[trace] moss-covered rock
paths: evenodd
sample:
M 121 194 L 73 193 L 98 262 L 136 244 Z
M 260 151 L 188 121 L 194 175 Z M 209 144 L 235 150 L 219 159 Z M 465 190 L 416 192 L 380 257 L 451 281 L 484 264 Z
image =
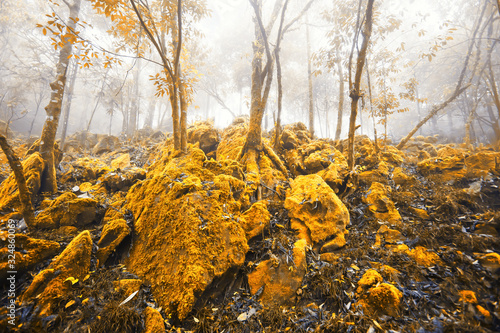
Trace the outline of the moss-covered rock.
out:
M 27 157 L 22 163 L 24 173 L 28 190 L 30 191 L 32 199 L 38 194 L 41 184 L 41 178 L 44 167 L 44 163 L 40 153 L 36 152 Z M 0 211 L 5 211 L 13 209 L 19 209 L 20 202 L 19 201 L 19 193 L 13 172 L 5 181 L 0 184 Z
M 367 193 L 366 197 L 363 198 L 364 202 L 368 205 L 368 209 L 371 214 L 378 220 L 387 222 L 394 225 L 398 225 L 402 223 L 402 219 L 392 200 L 388 196 L 390 193 L 390 187 L 384 185 L 380 183 L 374 182 L 370 187 Z
M 248 247 L 244 230 L 239 223 L 241 204 L 234 198 L 240 194 L 235 193 L 232 184 L 233 179 L 236 183 L 241 182 L 229 175 L 217 175 L 203 168 L 206 159 L 204 152 L 192 147 L 186 155 L 179 156 L 165 148 L 163 155 L 151 166 L 147 179 L 133 186 L 126 197 L 127 202 L 126 207 L 134 214 L 134 243 L 126 263 L 129 269 L 151 285 L 157 300 L 167 313 L 182 319 L 189 313 L 197 298 L 214 279 L 225 273 L 228 269 L 243 264 Z
M 98 266 L 104 265 L 106 261 L 109 256 L 125 238 L 130 234 L 131 230 L 124 219 L 120 219 L 109 221 L 105 226 L 102 231 L 101 237 L 97 245 L 99 248 L 96 255 L 98 260 Z
M 96 219 L 98 203 L 96 200 L 89 198 L 78 198 L 73 192 L 65 192 L 54 200 L 46 201 L 43 205 L 48 207 L 37 215 L 37 222 L 36 226 L 39 228 L 52 229 L 58 228 L 61 226 L 84 226 L 91 223 Z
M 301 285 L 304 276 L 306 272 L 306 264 L 305 249 L 307 245 L 306 240 L 302 239 L 295 242 L 293 252 L 293 263 L 285 263 L 270 259 L 260 262 L 254 271 L 248 275 L 248 281 L 252 295 L 255 294 L 259 289 L 263 287 L 262 293 L 260 297 L 261 302 L 266 306 L 270 306 L 275 305 L 279 306 L 292 304 L 297 290 Z
M 55 304 L 70 290 L 73 283 L 85 277 L 89 270 L 92 247 L 92 241 L 89 230 L 81 233 L 71 241 L 62 253 L 44 270 L 35 276 L 30 286 L 25 290 L 20 299 L 22 302 L 35 301 L 40 308 L 40 316 L 46 316 L 51 314 L 53 305 Z
M 59 251 L 60 247 L 59 243 L 52 241 L 40 239 L 35 239 L 22 234 L 15 234 L 10 237 L 8 231 L 0 231 L 0 279 L 3 280 L 7 275 L 7 271 L 11 270 L 9 265 L 11 257 L 9 257 L 10 252 L 8 247 L 10 238 L 15 239 L 15 247 L 16 251 L 14 253 L 15 270 L 20 273 L 30 269 L 40 262 L 53 256 Z
M 306 234 L 302 234 L 298 237 L 305 238 L 311 244 L 319 244 L 333 238 L 339 234 L 343 234 L 349 221 L 349 212 L 345 206 L 335 193 L 325 182 L 320 176 L 313 174 L 314 175 L 299 176 L 292 181 L 285 200 L 285 207 L 288 211 L 293 226 L 300 230 L 306 230 Z

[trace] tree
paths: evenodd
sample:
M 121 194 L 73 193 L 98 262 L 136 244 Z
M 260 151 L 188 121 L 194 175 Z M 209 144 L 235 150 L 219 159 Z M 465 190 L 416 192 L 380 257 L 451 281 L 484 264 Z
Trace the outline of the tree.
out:
M 368 0 L 365 17 L 365 22 L 362 34 L 363 36 L 363 41 L 357 57 L 355 79 L 349 94 L 351 100 L 351 110 L 349 127 L 348 146 L 348 168 L 353 171 L 354 168 L 354 138 L 356 127 L 355 128 L 357 113 L 357 105 L 361 95 L 360 86 L 362 73 L 365 62 L 368 47 L 372 31 L 373 9 L 374 0 Z M 351 84 L 351 72 L 349 75 L 349 81 Z M 353 46 L 356 42 L 356 36 L 354 39 Z
M 51 92 L 50 102 L 45 108 L 47 116 L 42 132 L 41 139 L 40 152 L 46 164 L 42 177 L 42 182 L 41 191 L 53 193 L 57 191 L 56 167 L 55 163 L 54 150 L 55 139 L 60 116 L 66 81 L 66 76 L 73 45 L 75 41 L 75 37 L 74 33 L 76 30 L 80 8 L 81 0 L 75 0 L 72 4 L 64 1 L 69 10 L 69 19 L 67 24 L 64 28 L 61 24 L 61 32 L 59 35 L 60 41 L 55 41 L 56 47 L 60 47 L 59 58 L 56 69 L 56 76 L 54 81 L 50 84 Z M 53 12 L 54 22 L 57 15 Z

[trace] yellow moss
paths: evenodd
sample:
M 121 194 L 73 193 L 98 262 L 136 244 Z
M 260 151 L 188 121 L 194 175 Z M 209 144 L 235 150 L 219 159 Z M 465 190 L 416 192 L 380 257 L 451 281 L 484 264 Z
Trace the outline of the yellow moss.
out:
M 358 287 L 356 291 L 360 295 L 367 291 L 369 288 L 374 286 L 383 281 L 383 279 L 381 275 L 374 269 L 370 269 L 366 271 L 362 277 L 358 282 Z
M 267 209 L 267 205 L 265 201 L 258 201 L 251 206 L 248 210 L 243 213 L 241 220 L 241 224 L 246 234 L 248 240 L 262 233 L 265 226 L 270 222 L 271 216 Z
M 386 225 L 382 225 L 377 232 L 376 237 L 376 242 L 374 246 L 376 248 L 380 247 L 382 241 L 389 244 L 395 244 L 399 242 L 405 241 L 405 237 L 401 234 L 401 232 L 397 230 L 391 229 Z
M 392 200 L 389 199 L 388 194 L 390 194 L 390 187 L 384 185 L 376 182 L 374 182 L 370 187 L 367 193 L 367 196 L 363 199 L 365 203 L 369 205 L 368 209 L 374 217 L 379 220 L 388 222 L 391 224 L 399 225 L 402 221 L 402 219 Z
M 371 265 L 381 273 L 385 280 L 388 280 L 392 282 L 396 282 L 398 281 L 398 277 L 401 273 L 400 271 L 390 266 L 386 265 L 376 262 L 370 262 Z
M 424 247 L 420 246 L 417 246 L 416 248 L 412 250 L 407 252 L 408 256 L 415 260 L 419 265 L 427 267 L 433 266 L 437 264 L 442 264 L 442 263 L 439 257 L 435 252 L 429 251 Z
M 79 185 L 79 190 L 82 192 L 87 192 L 91 190 L 93 185 L 89 182 L 84 182 Z
M 344 235 L 344 233 L 338 233 L 332 240 L 327 242 L 321 247 L 321 251 L 322 253 L 327 252 L 329 252 L 337 250 L 345 246 L 346 245 L 346 241 Z
M 163 319 L 159 311 L 150 307 L 146 307 L 146 308 L 143 312 L 145 319 L 144 317 L 145 327 L 143 333 L 154 333 L 163 332 L 165 331 L 165 327 Z
M 27 187 L 31 195 L 32 199 L 38 194 L 41 183 L 41 175 L 44 168 L 44 162 L 39 152 L 35 152 L 27 157 L 22 163 L 25 178 Z M 17 183 L 13 173 L 11 172 L 9 177 L 0 184 L 0 211 L 4 211 L 14 209 L 19 209 L 20 204 L 19 199 L 19 192 L 17 188 Z
M 197 297 L 212 281 L 214 277 L 221 276 L 230 268 L 243 264 L 248 247 L 245 233 L 239 223 L 241 203 L 234 198 L 241 196 L 241 189 L 245 189 L 244 183 L 229 175 L 217 175 L 204 168 L 206 160 L 204 153 L 200 150 L 190 146 L 187 154 L 181 155 L 169 154 L 168 150 L 150 167 L 147 179 L 137 183 L 128 191 L 125 209 L 129 209 L 134 215 L 135 240 L 126 263 L 129 269 L 150 284 L 158 302 L 168 314 L 174 314 L 182 320 L 188 314 L 195 302 Z
M 430 217 L 426 210 L 418 208 L 412 207 L 411 206 L 407 208 L 411 213 L 420 219 L 424 220 L 428 220 Z
M 318 243 L 325 240 L 330 237 L 344 232 L 346 226 L 349 222 L 349 213 L 346 207 L 329 186 L 317 174 L 300 176 L 291 181 L 291 187 L 287 192 L 287 196 L 285 202 L 285 207 L 288 211 L 292 221 L 297 221 L 304 224 L 309 230 L 311 239 L 313 243 Z
M 59 243 L 52 241 L 31 238 L 23 234 L 15 234 L 15 241 L 16 249 L 22 250 L 22 253 L 18 251 L 14 251 L 16 270 L 20 272 L 26 271 L 42 261 L 55 255 L 58 251 L 60 247 Z M 0 279 L 4 279 L 7 275 L 7 271 L 12 270 L 13 269 L 9 269 L 8 255 L 11 254 L 8 249 L 9 239 L 7 231 L 0 231 L 0 258 L 3 258 L 0 262 Z
M 112 160 L 110 164 L 112 169 L 123 169 L 130 166 L 130 155 L 127 153 L 123 153 L 125 154 L 122 154 L 113 160 Z
M 106 223 L 102 231 L 101 237 L 98 243 L 99 248 L 96 255 L 98 260 L 97 266 L 104 265 L 108 257 L 131 231 L 124 219 L 116 219 L 118 220 L 113 220 Z
M 124 293 L 127 296 L 139 290 L 143 282 L 139 279 L 121 279 L 123 280 L 113 281 L 113 284 L 115 291 Z
M 229 159 L 236 160 L 240 153 L 242 147 L 243 147 L 248 129 L 248 122 L 239 122 L 241 123 L 234 124 L 224 130 L 221 139 L 217 148 L 217 160 Z
M 392 173 L 392 178 L 395 184 L 398 185 L 406 186 L 411 185 L 417 182 L 416 178 L 414 176 L 410 176 L 404 173 L 403 169 L 400 167 L 395 167 Z
M 417 168 L 419 172 L 426 176 L 434 175 L 438 175 L 440 177 L 438 179 L 443 182 L 447 182 L 453 180 L 460 180 L 465 177 L 467 171 L 465 168 L 464 157 L 461 153 L 460 155 L 456 155 L 439 158 L 433 158 L 427 159 L 422 161 L 417 164 Z
M 331 252 L 327 252 L 325 253 L 321 253 L 320 256 L 321 261 L 324 261 L 329 263 L 333 265 L 337 264 L 340 257 L 340 255 Z
M 293 263 L 286 264 L 286 261 L 276 265 L 271 259 L 261 262 L 253 272 L 248 275 L 248 281 L 252 295 L 255 294 L 260 288 L 265 286 L 260 299 L 263 304 L 267 306 L 276 305 L 284 305 L 291 304 L 297 290 L 301 285 L 306 269 L 305 249 L 307 245 L 306 241 L 302 239 L 295 242 L 293 252 Z
M 369 312 L 381 313 L 386 314 L 390 316 L 398 316 L 399 312 L 400 302 L 402 294 L 396 287 L 390 284 L 386 283 L 382 283 L 370 289 L 369 292 L 366 303 L 368 306 Z
M 467 290 L 460 290 L 459 293 L 460 297 L 459 302 L 462 302 L 475 304 L 477 303 L 477 299 L 475 294 L 473 291 Z
M 476 308 L 480 314 L 486 318 L 486 319 L 490 319 L 491 317 L 491 316 L 490 312 L 480 305 L 476 305 Z
M 92 241 L 89 230 L 85 230 L 71 241 L 62 253 L 54 259 L 47 269 L 43 270 L 34 278 L 32 283 L 25 291 L 21 297 L 21 301 L 29 301 L 36 298 L 42 309 L 40 315 L 47 315 L 51 313 L 51 305 L 58 302 L 66 293 L 70 289 L 72 284 L 65 280 L 71 277 L 75 279 L 82 279 L 88 272 L 90 265 L 90 260 L 92 249 Z

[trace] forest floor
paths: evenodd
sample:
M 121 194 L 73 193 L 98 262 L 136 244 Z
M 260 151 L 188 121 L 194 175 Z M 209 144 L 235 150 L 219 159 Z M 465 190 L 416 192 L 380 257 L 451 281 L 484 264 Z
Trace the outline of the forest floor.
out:
M 440 142 L 439 137 L 416 137 L 401 151 L 388 143 L 379 142 L 379 150 L 367 136 L 356 137 L 356 173 L 348 172 L 345 155 L 346 141 L 311 140 L 303 124 L 287 125 L 281 137 L 282 150 L 276 152 L 288 170 L 285 176 L 263 151 L 236 161 L 248 125 L 241 119 L 223 131 L 214 129 L 210 123 L 197 123 L 189 128 L 190 148 L 185 156 L 171 150 L 172 139 L 160 132 L 142 131 L 129 140 L 78 132 L 68 139 L 58 170 L 59 192 L 53 195 L 37 194 L 42 168 L 36 154 L 26 155 L 32 142 L 12 140 L 16 153 L 25 157 L 23 164 L 33 196 L 38 225 L 27 227 L 18 211 L 17 191 L 4 156 L 0 162 L 0 204 L 1 218 L 0 239 L 0 332 L 418 332 L 500 332 L 500 154 L 498 147 L 484 146 L 468 149 L 460 144 Z M 9 229 L 15 229 L 15 281 L 10 279 L 9 259 Z

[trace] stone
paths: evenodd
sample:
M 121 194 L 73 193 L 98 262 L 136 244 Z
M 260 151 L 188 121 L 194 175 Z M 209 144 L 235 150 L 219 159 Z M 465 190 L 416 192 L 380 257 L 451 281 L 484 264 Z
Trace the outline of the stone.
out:
M 90 224 L 96 219 L 98 204 L 96 200 L 89 198 L 78 198 L 73 192 L 65 192 L 54 200 L 51 200 L 44 204 L 44 205 L 48 207 L 38 214 L 37 219 L 36 227 L 46 229 L 55 229 L 64 226 L 74 226 L 81 227 Z
M 17 251 L 14 252 L 15 259 L 15 270 L 20 273 L 29 270 L 39 263 L 55 255 L 59 251 L 60 247 L 59 243 L 52 241 L 32 238 L 22 234 L 13 234 L 15 241 L 15 247 Z M 6 276 L 7 278 L 7 271 L 10 271 L 9 266 L 10 253 L 8 247 L 10 237 L 8 231 L 0 231 L 0 279 L 3 281 Z
M 190 312 L 197 299 L 215 278 L 221 277 L 228 270 L 243 265 L 248 247 L 245 232 L 239 223 L 241 204 L 235 197 L 241 199 L 242 194 L 240 190 L 233 188 L 231 184 L 240 184 L 241 181 L 226 174 L 217 175 L 204 168 L 206 157 L 202 150 L 190 147 L 187 154 L 178 154 L 169 147 L 164 147 L 157 161 L 150 167 L 146 179 L 137 183 L 127 192 L 125 209 L 129 209 L 134 217 L 134 242 L 125 264 L 129 270 L 151 285 L 151 289 L 157 301 L 167 314 L 183 320 Z
M 431 251 L 430 251 L 424 247 L 420 246 L 418 246 L 411 250 L 412 251 L 407 251 L 407 255 L 413 259 L 417 264 L 422 266 L 429 267 L 433 266 L 437 264 L 441 265 L 443 264 L 440 258 L 435 252 Z
M 27 187 L 31 194 L 32 199 L 38 194 L 41 184 L 41 178 L 44 167 L 44 162 L 39 152 L 35 152 L 28 156 L 22 163 L 24 173 L 26 180 Z M 19 194 L 16 181 L 13 173 L 10 173 L 10 176 L 0 184 L 0 211 L 7 211 L 13 209 L 20 209 Z
M 389 244 L 396 244 L 400 242 L 403 242 L 406 238 L 402 235 L 400 231 L 391 229 L 386 225 L 382 225 L 377 232 L 375 241 L 374 248 L 379 248 L 383 245 L 382 242 Z
M 96 256 L 98 260 L 98 266 L 104 265 L 107 259 L 115 250 L 122 241 L 130 234 L 131 230 L 124 219 L 118 219 L 117 220 L 113 220 L 107 223 L 102 230 L 101 237 L 97 245 L 99 248 L 97 252 Z
M 289 305 L 293 304 L 294 297 L 301 284 L 306 271 L 306 264 L 305 249 L 307 245 L 306 240 L 302 239 L 294 242 L 293 257 L 293 263 L 286 264 L 285 262 L 275 262 L 271 259 L 260 262 L 254 271 L 248 274 L 248 281 L 252 295 L 256 293 L 263 287 L 262 293 L 259 300 L 266 306 L 276 306 Z
M 387 283 L 383 283 L 383 277 L 374 269 L 368 269 L 358 282 L 356 293 L 359 299 L 359 304 L 367 314 L 371 314 L 395 316 L 399 315 L 400 300 L 403 295 L 394 285 Z
M 97 155 L 103 154 L 104 153 L 113 151 L 119 147 L 120 143 L 119 139 L 117 137 L 110 135 L 103 135 L 99 140 L 96 145 L 92 148 L 92 154 Z
M 122 154 L 121 154 L 110 162 L 110 164 L 111 168 L 116 169 L 124 169 L 130 166 L 130 154 L 126 153 Z
M 482 255 L 480 255 L 478 260 L 481 265 L 491 272 L 496 273 L 500 268 L 500 255 L 497 253 L 493 252 Z
M 85 230 L 72 240 L 60 255 L 44 270 L 34 277 L 33 281 L 20 297 L 20 299 L 23 303 L 36 301 L 40 309 L 40 316 L 46 316 L 51 314 L 52 310 L 52 305 L 57 303 L 71 288 L 74 281 L 83 279 L 88 273 L 90 267 L 90 263 L 92 248 L 92 241 L 89 230 Z
M 139 279 L 122 279 L 117 281 L 113 281 L 113 284 L 115 291 L 120 292 L 128 296 L 137 291 L 138 291 L 143 283 L 143 281 Z
M 345 206 L 335 193 L 325 182 L 320 176 L 313 174 L 311 175 L 299 176 L 292 180 L 285 201 L 285 206 L 293 224 L 300 225 L 307 228 L 308 234 L 303 236 L 311 245 L 322 243 L 340 234 L 344 234 L 346 226 L 349 222 L 349 212 Z
M 245 231 L 246 236 L 248 240 L 256 236 L 261 234 L 265 226 L 269 224 L 271 217 L 270 213 L 267 209 L 266 201 L 261 200 L 256 202 L 246 211 L 242 214 L 242 218 L 240 223 Z
M 218 131 L 213 127 L 213 122 L 208 121 L 204 121 L 200 122 L 197 122 L 187 128 L 187 137 L 188 143 L 197 144 L 198 146 L 206 155 L 217 150 L 218 145 L 220 140 L 220 136 Z
M 392 200 L 389 199 L 388 195 L 390 192 L 390 187 L 384 185 L 380 183 L 374 182 L 370 187 L 367 193 L 366 197 L 362 198 L 364 202 L 369 205 L 367 210 L 378 220 L 387 222 L 393 225 L 399 225 L 402 223 L 402 219 Z
M 474 292 L 470 290 L 459 290 L 459 295 L 460 297 L 459 302 L 477 304 L 477 300 L 476 296 Z
M 148 306 L 143 312 L 145 324 L 145 327 L 143 333 L 152 333 L 165 332 L 165 325 L 162 316 L 158 310 Z

